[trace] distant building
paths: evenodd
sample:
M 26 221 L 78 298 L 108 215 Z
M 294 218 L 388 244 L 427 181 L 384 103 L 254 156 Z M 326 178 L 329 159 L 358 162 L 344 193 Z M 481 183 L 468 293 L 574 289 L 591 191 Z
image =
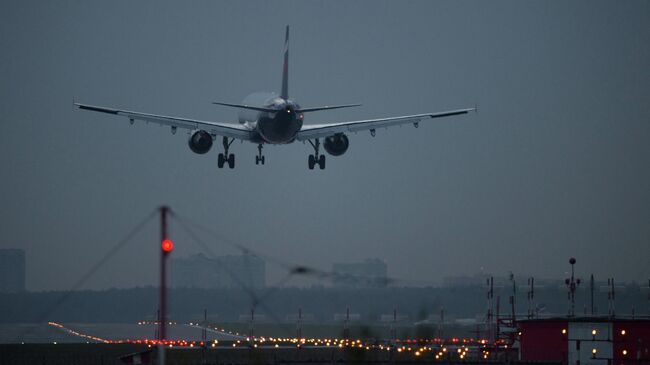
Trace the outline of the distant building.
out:
M 171 260 L 171 278 L 172 286 L 178 288 L 184 287 L 189 288 L 261 288 L 265 287 L 265 262 L 257 256 L 251 255 L 231 255 L 214 258 L 209 258 L 202 254 L 197 254 L 186 258 L 175 258 Z
M 20 249 L 0 249 L 0 292 L 22 292 L 26 290 L 26 266 L 25 251 Z
M 362 262 L 352 263 L 333 263 L 332 270 L 334 274 L 332 282 L 334 286 L 339 287 L 364 288 L 381 288 L 387 286 L 387 266 L 384 261 L 377 259 L 367 259 Z

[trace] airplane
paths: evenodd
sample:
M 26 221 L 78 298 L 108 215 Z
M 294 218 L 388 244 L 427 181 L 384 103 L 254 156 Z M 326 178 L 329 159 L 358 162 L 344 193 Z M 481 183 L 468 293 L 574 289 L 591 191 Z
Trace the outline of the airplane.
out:
M 257 144 L 258 152 L 255 158 L 255 163 L 265 165 L 265 159 L 262 150 L 264 144 L 288 144 L 298 141 L 310 143 L 315 153 L 308 156 L 308 166 L 312 171 L 317 164 L 321 170 L 325 169 L 326 157 L 320 150 L 322 137 L 324 150 L 332 156 L 342 156 L 349 148 L 349 140 L 346 133 L 364 131 L 369 131 L 374 138 L 377 128 L 408 124 L 412 124 L 417 128 L 420 122 L 430 119 L 464 114 L 478 109 L 469 108 L 384 118 L 317 124 L 305 124 L 305 114 L 315 112 L 360 106 L 362 104 L 349 104 L 313 107 L 303 107 L 289 97 L 288 87 L 289 67 L 289 28 L 287 24 L 285 33 L 284 56 L 281 91 L 279 96 L 275 93 L 261 92 L 250 94 L 240 104 L 217 102 L 213 104 L 239 109 L 239 124 L 197 120 L 193 119 L 152 114 L 73 102 L 79 109 L 116 115 L 127 117 L 132 125 L 136 119 L 170 127 L 172 135 L 176 133 L 179 128 L 187 130 L 189 135 L 188 145 L 191 151 L 197 154 L 204 154 L 210 151 L 217 136 L 221 136 L 224 152 L 218 154 L 217 168 L 222 168 L 227 164 L 232 170 L 235 166 L 235 155 L 229 152 L 230 145 L 237 139 Z

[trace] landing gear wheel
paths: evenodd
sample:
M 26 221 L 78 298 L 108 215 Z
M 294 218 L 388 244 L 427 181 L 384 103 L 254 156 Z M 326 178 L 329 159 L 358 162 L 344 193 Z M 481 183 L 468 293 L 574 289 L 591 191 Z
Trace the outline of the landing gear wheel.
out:
M 265 158 L 263 154 L 262 155 L 263 144 L 259 143 L 261 144 L 258 144 L 258 154 L 256 157 L 256 164 L 258 165 L 261 163 L 263 166 L 265 162 Z
M 315 139 L 313 143 L 311 140 L 307 140 L 312 146 L 314 149 L 314 153 L 312 156 L 310 153 L 308 160 L 308 165 L 310 170 L 313 170 L 315 165 L 318 164 L 321 170 L 325 168 L 325 157 L 324 155 L 320 155 L 319 151 L 320 145 L 320 141 L 319 139 Z
M 235 155 L 228 152 L 230 145 L 234 142 L 234 138 L 230 139 L 227 137 L 223 137 L 223 141 L 224 153 L 219 153 L 218 158 L 218 168 L 223 168 L 226 162 L 228 164 L 229 168 L 233 169 L 235 165 Z
M 315 156 L 310 154 L 308 158 L 308 166 L 310 170 L 313 170 L 315 165 Z

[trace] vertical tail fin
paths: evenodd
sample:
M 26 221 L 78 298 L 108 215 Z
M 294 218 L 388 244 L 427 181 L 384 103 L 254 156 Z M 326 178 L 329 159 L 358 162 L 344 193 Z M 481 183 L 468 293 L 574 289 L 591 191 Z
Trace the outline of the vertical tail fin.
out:
M 289 25 L 287 25 L 286 30 L 284 50 L 284 55 L 283 70 L 282 81 L 281 98 L 288 99 L 288 68 L 289 46 Z

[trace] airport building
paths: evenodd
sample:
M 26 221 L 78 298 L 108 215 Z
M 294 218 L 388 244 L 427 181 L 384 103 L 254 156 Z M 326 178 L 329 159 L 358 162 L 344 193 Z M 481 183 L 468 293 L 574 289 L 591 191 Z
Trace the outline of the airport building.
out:
M 332 284 L 336 287 L 361 288 L 382 288 L 387 286 L 387 266 L 384 261 L 377 259 L 367 259 L 362 262 L 352 263 L 334 263 L 332 267 L 333 275 Z
M 172 287 L 177 288 L 202 288 L 206 289 L 211 288 L 262 288 L 266 286 L 265 278 L 266 274 L 264 261 L 258 257 L 253 255 L 232 255 L 209 258 L 202 254 L 198 254 L 184 258 L 173 258 L 171 261 L 171 279 Z
M 0 249 L 0 292 L 6 293 L 9 292 L 22 292 L 26 290 L 26 266 L 25 251 L 20 249 Z
M 520 357 L 521 361 L 552 362 L 575 365 L 609 365 L 650 363 L 650 319 L 615 318 L 609 317 L 564 317 L 559 318 L 520 320 L 518 324 L 520 335 Z

